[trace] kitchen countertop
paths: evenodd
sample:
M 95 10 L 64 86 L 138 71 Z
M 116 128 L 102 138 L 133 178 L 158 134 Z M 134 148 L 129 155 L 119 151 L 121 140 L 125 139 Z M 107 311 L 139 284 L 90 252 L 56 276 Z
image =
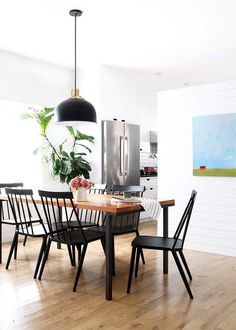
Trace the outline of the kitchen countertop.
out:
M 149 175 L 151 174 L 147 175 L 140 175 L 141 178 L 152 178 L 153 177 L 154 178 L 158 176 L 157 174 L 153 175 Z

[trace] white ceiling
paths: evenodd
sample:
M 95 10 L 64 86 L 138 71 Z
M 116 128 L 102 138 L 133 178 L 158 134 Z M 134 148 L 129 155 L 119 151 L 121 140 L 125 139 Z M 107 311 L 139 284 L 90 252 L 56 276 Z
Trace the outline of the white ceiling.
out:
M 74 60 L 74 20 L 68 13 L 70 9 L 77 8 L 83 10 L 83 15 L 78 20 L 78 65 L 82 66 L 85 62 L 112 65 L 135 73 L 139 79 L 143 79 L 155 84 L 158 89 L 166 89 L 182 87 L 186 84 L 195 85 L 232 79 L 236 79 L 236 41 L 235 37 L 236 25 L 236 0 L 230 0 L 76 0 L 0 0 L 0 49 L 20 54 L 62 66 L 73 68 Z

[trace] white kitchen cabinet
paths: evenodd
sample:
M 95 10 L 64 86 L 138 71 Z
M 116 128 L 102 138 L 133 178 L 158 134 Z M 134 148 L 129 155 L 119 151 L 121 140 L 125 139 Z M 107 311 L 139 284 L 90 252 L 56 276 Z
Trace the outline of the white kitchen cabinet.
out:
M 140 185 L 145 186 L 145 191 L 143 195 L 144 198 L 157 198 L 157 184 L 158 178 L 156 177 L 140 177 Z

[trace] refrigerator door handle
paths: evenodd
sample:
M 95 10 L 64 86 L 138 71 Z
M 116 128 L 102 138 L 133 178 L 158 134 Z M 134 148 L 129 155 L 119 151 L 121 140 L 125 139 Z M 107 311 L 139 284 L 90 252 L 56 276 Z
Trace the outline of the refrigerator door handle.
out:
M 128 162 L 129 164 L 128 159 L 128 138 L 126 135 L 124 138 L 124 165 L 125 163 L 124 168 L 124 175 L 128 175 Z
M 124 137 L 122 136 L 120 136 L 120 175 L 124 175 Z

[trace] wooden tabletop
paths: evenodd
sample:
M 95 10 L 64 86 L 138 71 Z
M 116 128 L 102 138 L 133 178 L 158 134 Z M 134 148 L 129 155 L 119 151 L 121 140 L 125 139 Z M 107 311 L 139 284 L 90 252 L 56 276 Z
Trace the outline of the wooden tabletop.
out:
M 159 201 L 160 204 L 162 208 L 173 206 L 175 205 L 175 200 L 173 199 L 169 199 L 171 200 L 163 200 Z
M 112 201 L 112 195 L 94 194 L 88 194 L 88 201 L 84 202 L 75 202 L 75 204 L 76 208 L 83 209 L 95 210 L 100 211 L 116 214 L 128 212 L 138 211 L 143 209 L 141 205 L 137 203 L 117 202 Z M 169 200 L 165 200 L 159 201 L 160 204 L 162 208 L 163 208 L 175 205 L 175 201 L 176 200 L 173 199 Z M 39 196 L 34 196 L 35 201 L 37 204 L 41 204 L 41 200 Z M 4 195 L 0 195 L 0 201 L 6 201 L 8 196 Z
M 76 208 L 95 210 L 111 213 L 115 213 L 116 214 L 135 211 L 143 210 L 142 206 L 140 204 L 136 203 L 118 202 L 114 202 L 111 198 L 115 196 L 110 195 L 96 194 L 88 194 L 88 201 L 84 202 L 76 202 L 75 204 Z

